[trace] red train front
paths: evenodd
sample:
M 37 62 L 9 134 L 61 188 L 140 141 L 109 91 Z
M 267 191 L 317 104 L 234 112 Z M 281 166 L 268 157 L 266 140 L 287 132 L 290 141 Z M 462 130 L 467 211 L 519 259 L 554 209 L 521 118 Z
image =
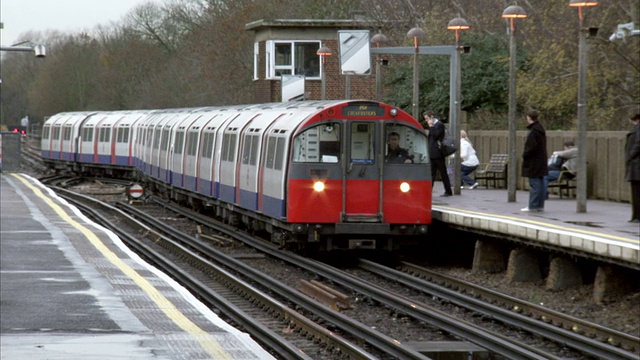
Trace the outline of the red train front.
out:
M 390 250 L 407 242 L 424 239 L 431 221 L 431 180 L 427 141 L 423 128 L 415 119 L 405 112 L 392 106 L 375 102 L 352 102 L 342 103 L 326 108 L 310 117 L 299 126 L 293 139 L 287 182 L 287 221 L 294 224 L 294 233 L 301 237 L 306 236 L 306 242 L 318 242 L 319 247 L 327 249 L 344 248 L 373 248 Z M 391 151 L 388 144 L 391 137 L 395 137 L 402 151 Z

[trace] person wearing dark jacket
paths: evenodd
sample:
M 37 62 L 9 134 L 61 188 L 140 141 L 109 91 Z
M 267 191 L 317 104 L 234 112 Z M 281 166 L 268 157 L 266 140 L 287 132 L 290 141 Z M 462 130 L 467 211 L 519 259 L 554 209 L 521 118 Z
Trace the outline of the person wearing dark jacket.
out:
M 445 160 L 445 158 L 440 149 L 440 143 L 445 137 L 445 125 L 437 119 L 432 111 L 425 111 L 424 117 L 428 125 L 427 129 L 428 131 L 428 146 L 431 168 L 432 181 L 435 183 L 436 173 L 440 172 L 445 191 L 440 197 L 447 197 L 453 195 L 449 177 L 447 171 Z
M 527 212 L 540 212 L 544 210 L 545 195 L 544 178 L 548 173 L 547 155 L 546 146 L 546 133 L 544 127 L 538 122 L 538 111 L 534 110 L 529 110 L 526 115 L 527 127 L 529 131 L 526 139 L 522 156 L 522 176 L 529 178 L 529 184 L 530 188 L 529 197 L 529 206 L 520 210 Z
M 633 126 L 632 130 L 626 135 L 625 154 L 625 180 L 631 183 L 632 205 L 632 215 L 629 222 L 640 223 L 640 113 L 633 116 L 629 120 Z

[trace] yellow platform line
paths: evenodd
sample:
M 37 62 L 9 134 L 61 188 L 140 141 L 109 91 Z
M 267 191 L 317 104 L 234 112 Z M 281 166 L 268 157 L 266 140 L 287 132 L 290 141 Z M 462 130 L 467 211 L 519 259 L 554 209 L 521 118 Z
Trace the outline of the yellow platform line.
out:
M 433 209 L 440 208 L 445 210 L 456 211 L 462 213 L 477 215 L 494 218 L 510 220 L 519 222 L 528 223 L 539 226 L 571 232 L 579 233 L 591 236 L 626 242 L 633 244 L 640 244 L 640 240 L 636 239 L 601 233 L 597 232 L 562 226 L 540 221 L 525 219 L 511 216 L 480 212 L 452 207 L 442 206 L 434 206 Z
M 114 253 L 99 239 L 97 235 L 83 225 L 79 223 L 66 213 L 62 207 L 55 203 L 48 197 L 43 194 L 41 190 L 33 185 L 21 175 L 17 174 L 12 174 L 28 187 L 40 198 L 52 208 L 60 217 L 82 233 L 98 251 L 99 251 L 113 264 L 136 283 L 153 301 L 158 307 L 169 318 L 180 328 L 193 336 L 213 359 L 230 359 L 232 358 L 211 335 L 192 322 L 152 285 L 142 276 L 122 260 Z

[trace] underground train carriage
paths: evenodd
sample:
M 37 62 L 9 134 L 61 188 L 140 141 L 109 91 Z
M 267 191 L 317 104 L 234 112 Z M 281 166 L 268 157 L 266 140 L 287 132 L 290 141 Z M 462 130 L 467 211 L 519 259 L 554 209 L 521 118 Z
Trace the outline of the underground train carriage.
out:
M 420 124 L 404 112 L 390 105 L 367 101 L 303 102 L 205 108 L 95 113 L 85 117 L 77 115 L 78 133 L 85 131 L 78 159 L 99 169 L 136 168 L 139 174 L 166 197 L 210 207 L 231 222 L 239 222 L 254 228 L 268 231 L 280 242 L 322 243 L 327 247 L 367 247 L 390 248 L 393 240 L 402 241 L 424 235 L 431 220 L 431 186 L 426 140 Z M 406 163 L 389 163 L 387 141 L 391 133 L 398 137 L 399 144 L 412 159 Z M 56 124 L 46 123 L 43 132 L 43 144 L 55 142 Z M 127 155 L 122 159 L 122 144 L 128 144 Z M 49 161 L 55 163 L 60 160 L 49 156 Z M 89 128 L 97 129 L 89 137 Z M 121 153 L 116 156 L 119 143 Z

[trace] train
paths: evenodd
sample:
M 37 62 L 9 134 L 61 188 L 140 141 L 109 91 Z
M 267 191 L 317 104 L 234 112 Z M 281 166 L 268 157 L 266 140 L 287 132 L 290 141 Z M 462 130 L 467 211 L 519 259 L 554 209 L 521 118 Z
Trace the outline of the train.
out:
M 129 178 L 144 187 L 145 191 L 210 214 L 229 224 L 264 234 L 269 241 L 290 249 L 341 250 L 365 249 L 396 250 L 405 244 L 425 241 L 431 223 L 432 183 L 426 134 L 421 124 L 406 112 L 392 105 L 370 100 L 308 101 L 150 110 L 62 112 L 49 117 L 42 126 L 41 145 L 42 158 L 48 168 L 58 172 L 72 172 L 76 174 Z M 408 159 L 400 163 L 392 158 L 386 142 L 393 133 Z

